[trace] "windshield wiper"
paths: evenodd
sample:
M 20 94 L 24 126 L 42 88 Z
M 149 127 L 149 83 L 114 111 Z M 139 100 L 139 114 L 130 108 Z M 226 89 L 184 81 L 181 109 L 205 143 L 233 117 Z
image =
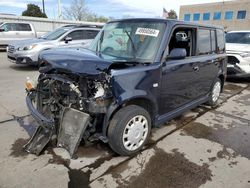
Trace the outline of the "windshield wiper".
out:
M 126 29 L 125 32 L 131 42 L 133 50 L 133 54 L 134 60 L 136 57 L 137 49 L 136 48 L 133 40 L 131 36 Z

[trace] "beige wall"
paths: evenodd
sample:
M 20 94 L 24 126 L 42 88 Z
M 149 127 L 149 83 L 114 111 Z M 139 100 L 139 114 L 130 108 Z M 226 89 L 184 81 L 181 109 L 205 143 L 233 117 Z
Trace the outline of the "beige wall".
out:
M 207 24 L 224 26 L 225 30 L 229 31 L 234 30 L 250 30 L 250 0 L 236 0 L 234 1 L 229 1 L 214 3 L 199 4 L 193 5 L 189 5 L 181 6 L 180 9 L 179 18 L 180 20 L 184 20 L 184 14 L 191 14 L 191 19 L 189 20 L 193 22 L 193 13 L 200 13 L 200 21 L 196 22 Z M 237 18 L 237 14 L 238 10 L 246 10 L 246 18 L 241 20 Z M 224 18 L 226 10 L 227 11 L 232 11 L 234 12 L 233 19 L 231 20 L 225 20 Z M 214 12 L 221 12 L 221 20 L 213 20 L 213 16 Z M 203 13 L 208 13 L 206 12 L 210 12 L 210 20 L 206 21 L 203 21 Z

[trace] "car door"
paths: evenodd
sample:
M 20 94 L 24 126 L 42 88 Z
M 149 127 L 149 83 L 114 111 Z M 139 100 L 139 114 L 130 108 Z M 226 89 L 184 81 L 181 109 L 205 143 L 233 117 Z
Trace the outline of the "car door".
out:
M 78 29 L 79 30 L 74 30 L 70 32 L 64 37 L 60 43 L 60 46 L 63 47 L 77 47 L 81 46 L 82 41 L 83 43 L 84 30 Z M 69 41 L 65 40 L 68 38 L 72 39 Z
M 15 23 L 6 23 L 2 25 L 1 28 L 5 30 L 4 31 L 0 33 L 1 43 L 5 45 L 7 45 L 12 42 L 16 40 L 18 40 L 17 34 L 17 30 L 16 25 Z
M 175 110 L 180 107 L 191 102 L 192 101 L 198 98 L 199 94 L 197 91 L 195 83 L 199 79 L 197 75 L 199 60 L 195 58 L 196 48 L 196 28 L 178 28 L 177 31 L 173 32 L 171 39 L 168 46 L 169 52 L 176 48 L 181 48 L 186 49 L 187 53 L 187 57 L 183 59 L 167 60 L 162 64 L 161 92 L 160 97 L 160 109 L 161 115 Z M 178 36 L 177 35 L 175 40 L 174 35 L 174 33 L 178 34 L 181 30 L 181 32 L 186 32 L 190 40 L 185 40 Z M 184 44 L 179 44 L 176 40 L 184 40 L 180 42 Z
M 26 39 L 35 38 L 35 32 L 33 32 L 31 27 L 30 24 L 24 23 L 18 23 L 17 26 L 17 37 L 20 39 Z
M 209 93 L 214 80 L 218 76 L 219 66 L 219 57 L 216 52 L 216 34 L 214 29 L 208 28 L 199 28 L 198 33 L 198 56 L 199 63 L 197 64 L 199 71 L 197 71 L 197 77 L 199 78 L 195 84 L 196 86 L 197 92 L 199 92 L 200 96 L 204 96 L 208 94 Z

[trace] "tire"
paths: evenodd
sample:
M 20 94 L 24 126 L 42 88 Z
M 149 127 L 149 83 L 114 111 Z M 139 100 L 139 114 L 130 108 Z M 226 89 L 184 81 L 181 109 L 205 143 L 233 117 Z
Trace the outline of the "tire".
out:
M 222 86 L 221 81 L 219 78 L 217 78 L 212 87 L 211 92 L 209 98 L 208 104 L 211 106 L 216 106 L 218 104 L 218 100 L 220 95 Z
M 150 134 L 151 126 L 151 118 L 148 112 L 143 108 L 136 105 L 130 105 L 122 108 L 117 112 L 115 114 L 110 122 L 108 129 L 108 138 L 110 147 L 117 153 L 124 156 L 133 155 L 137 153 L 137 152 L 141 150 L 148 140 Z

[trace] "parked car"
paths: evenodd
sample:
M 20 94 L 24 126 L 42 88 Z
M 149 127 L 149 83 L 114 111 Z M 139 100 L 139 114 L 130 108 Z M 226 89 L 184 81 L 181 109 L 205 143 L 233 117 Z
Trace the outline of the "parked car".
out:
M 224 33 L 222 28 L 213 27 L 186 22 L 162 19 L 144 19 L 127 19 L 108 22 L 92 43 L 89 49 L 53 49 L 42 52 L 40 56 L 41 61 L 40 74 L 36 86 L 35 81 L 28 80 L 26 84 L 27 94 L 26 102 L 29 110 L 40 126 L 25 147 L 28 152 L 39 154 L 49 141 L 53 134 L 57 136 L 57 145 L 66 148 L 73 157 L 81 139 L 88 142 L 98 139 L 108 143 L 113 150 L 121 155 L 132 155 L 141 150 L 149 138 L 151 128 L 159 126 L 165 122 L 203 103 L 207 103 L 211 105 L 216 105 L 224 84 L 226 73 L 226 59 Z M 186 33 L 188 41 L 179 41 L 179 33 Z
M 38 65 L 38 57 L 41 52 L 52 48 L 61 47 L 87 47 L 96 36 L 100 30 L 97 26 L 83 25 L 68 25 L 55 30 L 37 39 L 31 39 L 14 42 L 9 45 L 7 50 L 7 54 L 8 60 L 14 63 L 19 64 Z
M 20 40 L 31 38 L 36 38 L 37 36 L 35 29 L 32 24 L 28 23 L 20 22 L 22 23 L 6 22 L 2 22 L 4 23 L 0 23 L 0 50 L 5 50 L 9 43 Z
M 250 77 L 250 31 L 231 31 L 226 34 L 226 51 L 228 55 L 227 77 Z

